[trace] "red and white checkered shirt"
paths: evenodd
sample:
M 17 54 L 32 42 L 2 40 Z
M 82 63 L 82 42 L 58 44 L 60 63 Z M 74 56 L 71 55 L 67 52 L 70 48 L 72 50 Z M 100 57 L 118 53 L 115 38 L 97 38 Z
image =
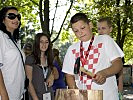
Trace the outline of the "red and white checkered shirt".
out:
M 111 66 L 111 61 L 119 57 L 122 57 L 123 53 L 122 50 L 120 53 L 120 49 L 116 44 L 112 38 L 106 35 L 102 35 L 100 36 L 95 36 L 93 43 L 88 56 L 87 59 L 86 64 L 85 62 L 84 68 L 92 72 L 92 73 L 96 73 L 101 70 L 107 68 Z M 118 95 L 117 94 L 117 87 L 116 80 L 115 76 L 110 77 L 106 79 L 106 81 L 103 85 L 99 85 L 92 81 L 92 78 L 84 74 L 82 77 L 79 73 L 78 75 L 75 75 L 76 76 L 75 80 L 76 84 L 79 89 L 88 89 L 103 90 L 104 94 L 104 98 L 103 100 L 117 100 Z M 63 67 L 62 71 L 68 74 L 74 75 L 74 67 L 75 62 L 77 57 L 80 57 L 80 42 L 77 42 L 69 47 L 65 56 L 63 64 Z M 90 41 L 86 41 L 88 42 L 83 42 L 83 56 L 85 56 L 87 50 L 89 45 Z M 78 76 L 80 77 L 77 78 L 77 76 Z M 107 92 L 111 91 L 110 92 L 110 93 Z M 112 96 L 109 96 L 110 94 Z M 109 99 L 108 97 L 109 97 L 111 98 Z M 119 48 L 119 50 L 117 49 Z

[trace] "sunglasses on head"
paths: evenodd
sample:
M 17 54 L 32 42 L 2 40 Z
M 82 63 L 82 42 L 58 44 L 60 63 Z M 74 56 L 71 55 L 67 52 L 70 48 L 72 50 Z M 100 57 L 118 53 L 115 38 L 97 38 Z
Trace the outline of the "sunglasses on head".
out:
M 13 13 L 10 13 L 5 16 L 7 17 L 11 20 L 15 19 L 17 17 L 19 21 L 21 19 L 21 15 L 19 14 L 17 15 Z

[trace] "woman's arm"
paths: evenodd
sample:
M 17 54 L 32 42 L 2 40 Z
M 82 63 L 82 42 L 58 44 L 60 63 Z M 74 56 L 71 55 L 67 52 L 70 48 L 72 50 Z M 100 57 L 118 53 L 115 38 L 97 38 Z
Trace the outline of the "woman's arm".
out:
M 4 100 L 9 100 L 8 94 L 4 83 L 3 76 L 1 70 L 0 71 L 0 91 L 1 99 Z
M 36 94 L 34 87 L 32 83 L 32 67 L 28 65 L 25 65 L 26 73 L 27 77 L 29 80 L 29 85 L 28 89 L 30 93 L 31 97 L 32 95 L 33 100 L 39 100 Z
M 53 67 L 52 73 L 54 76 L 54 80 L 58 79 L 59 78 L 59 74 L 57 68 L 55 67 Z
M 55 67 L 53 67 L 53 69 L 50 75 L 47 80 L 47 83 L 48 87 L 52 86 L 54 82 L 54 80 L 58 79 L 59 78 L 59 74 L 57 68 Z

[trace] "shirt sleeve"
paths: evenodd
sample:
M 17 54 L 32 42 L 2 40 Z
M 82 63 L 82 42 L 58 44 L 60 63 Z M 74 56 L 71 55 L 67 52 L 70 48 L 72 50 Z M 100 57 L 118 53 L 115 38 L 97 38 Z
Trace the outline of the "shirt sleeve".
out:
M 115 43 L 116 47 L 118 50 L 121 57 L 122 59 L 124 57 L 124 53 L 123 52 L 116 42 Z
M 122 57 L 124 54 L 120 48 L 113 39 L 109 36 L 105 36 L 105 42 L 104 40 L 105 46 L 105 51 L 110 60 L 111 61 L 112 61 L 117 58 L 119 57 L 123 58 Z
M 72 53 L 72 51 L 70 47 L 69 47 L 66 54 L 64 58 L 62 71 L 65 73 L 72 74 L 73 75 L 74 74 L 73 70 L 74 72 L 74 67 L 75 59 Z
M 26 58 L 25 65 L 29 65 L 32 66 L 33 65 L 35 61 L 33 57 L 34 56 L 29 55 L 31 56 L 27 56 Z

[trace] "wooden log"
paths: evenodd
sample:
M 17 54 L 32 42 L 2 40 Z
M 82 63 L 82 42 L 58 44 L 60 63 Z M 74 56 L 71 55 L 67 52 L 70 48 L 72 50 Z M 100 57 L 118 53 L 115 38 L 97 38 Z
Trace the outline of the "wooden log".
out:
M 103 91 L 101 90 L 86 90 L 72 89 L 57 89 L 56 92 L 55 100 L 103 100 Z

